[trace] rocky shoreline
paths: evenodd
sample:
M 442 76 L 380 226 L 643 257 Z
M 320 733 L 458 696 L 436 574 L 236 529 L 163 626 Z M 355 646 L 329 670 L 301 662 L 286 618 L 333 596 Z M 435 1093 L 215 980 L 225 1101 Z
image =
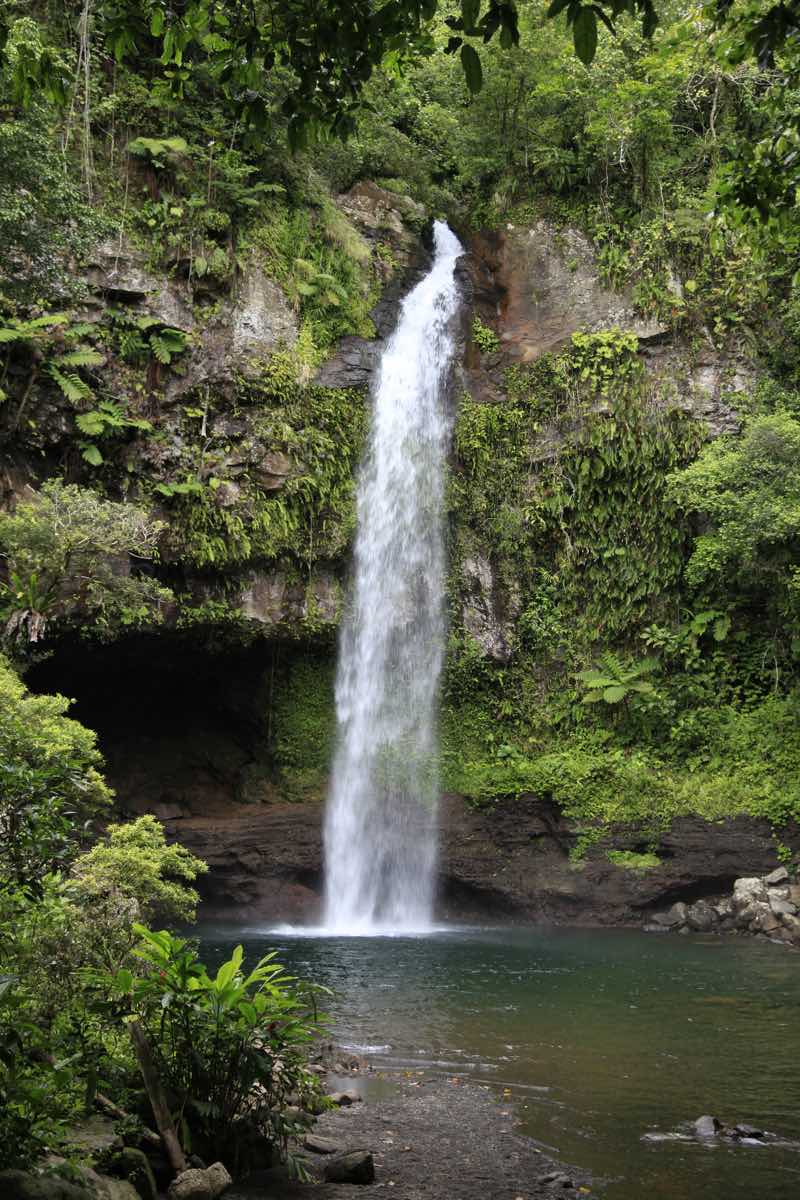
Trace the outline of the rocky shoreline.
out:
M 787 868 L 779 867 L 762 877 L 745 877 L 735 880 L 732 894 L 698 901 L 689 905 L 677 901 L 666 911 L 656 912 L 644 927 L 646 933 L 691 933 L 750 934 L 776 943 L 800 948 L 800 883 L 794 882 Z
M 261 1172 L 234 1186 L 225 1194 L 227 1200 L 262 1200 L 267 1194 L 275 1200 L 294 1200 L 312 1196 L 319 1200 L 340 1200 L 351 1195 L 391 1194 L 396 1200 L 539 1200 L 559 1195 L 592 1196 L 592 1183 L 585 1172 L 556 1163 L 537 1147 L 533 1140 L 516 1133 L 514 1105 L 497 1099 L 490 1089 L 456 1079 L 410 1078 L 408 1073 L 381 1073 L 377 1078 L 391 1083 L 394 1094 L 387 1098 L 345 1105 L 320 1116 L 308 1144 L 324 1147 L 322 1154 L 306 1145 L 304 1157 L 312 1179 L 305 1183 L 289 1181 L 284 1169 Z M 346 1182 L 336 1167 L 349 1162 L 355 1170 L 364 1172 L 360 1182 Z

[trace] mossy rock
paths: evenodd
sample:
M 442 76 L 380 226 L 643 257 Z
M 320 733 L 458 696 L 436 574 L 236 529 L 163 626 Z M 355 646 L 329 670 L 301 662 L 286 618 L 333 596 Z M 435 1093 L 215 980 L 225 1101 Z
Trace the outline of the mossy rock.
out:
M 158 1192 L 152 1168 L 146 1154 L 139 1149 L 132 1147 L 127 1147 L 114 1155 L 106 1169 L 113 1175 L 119 1178 L 127 1180 L 131 1183 L 142 1200 L 157 1200 Z

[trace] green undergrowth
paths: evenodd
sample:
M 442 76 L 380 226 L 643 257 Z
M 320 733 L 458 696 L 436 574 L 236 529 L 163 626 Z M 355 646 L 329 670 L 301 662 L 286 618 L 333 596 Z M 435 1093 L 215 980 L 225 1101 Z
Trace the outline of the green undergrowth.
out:
M 238 381 L 234 401 L 217 410 L 214 399 L 201 407 L 185 406 L 182 466 L 175 466 L 172 480 L 156 488 L 169 513 L 168 555 L 195 566 L 227 570 L 250 562 L 283 559 L 301 575 L 315 562 L 339 559 L 349 542 L 355 523 L 354 471 L 360 455 L 366 420 L 365 402 L 360 392 L 322 388 L 298 382 L 295 361 L 287 354 L 274 356 L 258 381 Z M 227 431 L 232 423 L 242 431 L 232 438 Z M 216 436 L 214 421 L 220 415 L 220 433 Z
M 666 476 L 693 459 L 704 439 L 704 428 L 657 391 L 645 374 L 635 335 L 614 329 L 600 334 L 574 334 L 570 348 L 560 355 L 543 357 L 533 368 L 513 368 L 507 375 L 508 400 L 505 404 L 479 403 L 465 395 L 454 432 L 459 464 L 451 478 L 450 504 L 458 519 L 456 555 L 466 556 L 475 545 L 489 547 L 499 580 L 511 581 L 524 606 L 516 629 L 520 647 L 559 656 L 560 624 L 569 630 L 573 642 L 576 622 L 585 640 L 612 639 L 666 605 L 680 577 L 687 532 L 667 491 Z M 485 487 L 490 476 L 496 486 Z
M 795 736 L 800 710 L 800 695 L 769 699 L 751 709 L 709 709 L 698 714 L 704 725 L 704 751 L 698 760 L 688 760 L 668 746 L 623 744 L 604 730 L 563 733 L 524 751 L 509 743 L 485 748 L 482 757 L 461 758 L 470 747 L 453 745 L 452 737 L 459 715 L 454 712 L 450 724 L 450 740 L 445 742 L 445 789 L 461 793 L 479 806 L 529 794 L 554 800 L 580 835 L 575 853 L 578 858 L 612 826 L 625 825 L 656 845 L 660 836 L 677 817 L 693 815 L 712 822 L 743 814 L 765 819 L 779 832 L 789 820 L 800 820 L 800 753 Z
M 272 747 L 283 795 L 290 800 L 322 800 L 333 753 L 336 727 L 333 687 L 335 664 L 332 654 L 299 653 L 274 674 L 274 723 Z
M 709 441 L 706 429 L 645 374 L 634 337 L 622 331 L 575 335 L 568 350 L 507 374 L 508 402 L 501 405 L 463 398 L 456 428 L 457 459 L 450 481 L 453 563 L 449 585 L 451 633 L 443 690 L 442 763 L 444 787 L 482 805 L 531 793 L 555 801 L 578 833 L 577 857 L 619 823 L 653 843 L 676 817 L 693 814 L 713 822 L 742 813 L 766 819 L 777 832 L 800 815 L 800 760 L 796 736 L 800 650 L 796 486 L 800 449 L 796 392 L 766 382 L 740 398 L 744 420 L 740 433 Z M 488 652 L 475 641 L 476 622 L 495 649 Z

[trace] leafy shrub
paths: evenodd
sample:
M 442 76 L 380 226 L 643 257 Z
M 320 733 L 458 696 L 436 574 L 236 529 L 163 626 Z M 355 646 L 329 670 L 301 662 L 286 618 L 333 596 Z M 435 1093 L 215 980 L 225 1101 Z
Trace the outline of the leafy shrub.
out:
M 699 515 L 706 526 L 696 539 L 686 567 L 686 581 L 701 596 L 722 592 L 745 601 L 758 598 L 773 618 L 789 622 L 796 627 L 800 612 L 798 537 L 800 530 L 800 421 L 785 411 L 752 418 L 740 438 L 724 437 L 707 446 L 694 463 L 668 477 L 669 496 L 685 510 Z
M 223 1159 L 236 1168 L 236 1120 L 245 1118 L 285 1154 L 289 1137 L 297 1128 L 284 1114 L 290 1094 L 315 1092 L 315 1081 L 304 1068 L 303 1049 L 320 1030 L 315 988 L 302 987 L 268 954 L 248 973 L 243 966 L 243 951 L 240 945 L 212 977 L 199 959 L 195 945 L 165 931 L 154 932 L 138 925 L 134 927 L 141 940 L 135 953 L 141 964 L 137 971 L 122 969 L 112 983 L 118 995 L 129 997 L 132 1013 L 141 1024 L 158 1065 L 159 1075 L 174 1098 L 184 1148 Z
M 171 593 L 152 579 L 131 574 L 130 558 L 146 561 L 154 559 L 162 526 L 137 505 L 104 500 L 95 491 L 52 479 L 28 500 L 22 500 L 12 514 L 0 514 L 0 554 L 7 562 L 9 583 L 0 585 L 0 615 L 6 615 L 6 638 L 34 642 L 42 640 L 50 623 L 84 621 L 90 616 L 101 629 L 158 619 Z
M 64 715 L 71 702 L 62 696 L 30 696 L 6 660 L 0 657 L 0 885 L 15 883 L 37 889 L 46 874 L 65 865 L 77 851 L 85 822 L 110 802 L 110 793 L 99 772 L 102 762 L 94 733 Z
M 494 330 L 487 326 L 477 316 L 473 319 L 472 328 L 473 340 L 482 353 L 494 353 L 499 349 L 500 343 L 499 339 Z
M 194 919 L 199 894 L 188 885 L 207 869 L 207 865 L 179 844 L 167 845 L 162 825 L 151 815 L 145 815 L 129 823 L 109 826 L 105 837 L 77 860 L 72 872 L 80 902 L 90 906 L 99 899 L 106 898 L 115 893 L 136 901 L 142 919 L 156 919 L 172 922 L 186 922 Z

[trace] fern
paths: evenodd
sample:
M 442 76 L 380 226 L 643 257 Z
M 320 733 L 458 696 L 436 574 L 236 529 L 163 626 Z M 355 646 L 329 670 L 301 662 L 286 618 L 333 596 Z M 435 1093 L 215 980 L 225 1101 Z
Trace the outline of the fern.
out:
M 88 384 L 76 374 L 72 373 L 66 374 L 60 371 L 54 364 L 50 364 L 48 369 L 50 374 L 64 395 L 70 402 L 75 403 L 91 397 L 92 391 Z
M 83 367 L 98 366 L 103 364 L 105 360 L 104 356 L 96 351 L 84 346 L 69 352 L 59 358 L 59 365 L 64 366 Z

